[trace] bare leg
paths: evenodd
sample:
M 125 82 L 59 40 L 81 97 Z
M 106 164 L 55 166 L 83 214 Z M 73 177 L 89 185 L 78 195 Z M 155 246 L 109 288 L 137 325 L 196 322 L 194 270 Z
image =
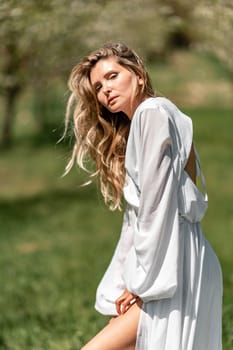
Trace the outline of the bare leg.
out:
M 80 350 L 135 350 L 136 337 L 139 319 L 141 308 L 135 302 L 126 313 L 117 317 L 112 321 L 89 342 Z

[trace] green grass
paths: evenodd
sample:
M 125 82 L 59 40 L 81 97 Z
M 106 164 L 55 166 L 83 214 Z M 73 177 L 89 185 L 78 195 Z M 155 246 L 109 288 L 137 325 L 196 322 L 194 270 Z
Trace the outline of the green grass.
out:
M 114 243 L 120 228 L 119 215 L 108 214 L 98 200 L 94 186 L 83 189 L 78 189 L 76 179 L 58 179 L 59 172 L 52 171 L 54 175 L 54 184 L 49 179 L 49 165 L 52 158 L 56 164 L 54 149 L 46 148 L 34 164 L 34 151 L 28 152 L 25 158 L 24 149 L 18 149 L 16 159 L 11 154 L 5 153 L 1 160 L 1 168 L 6 166 L 5 160 L 8 159 L 8 165 L 12 164 L 15 170 L 13 177 L 10 167 L 8 168 L 11 179 L 20 177 L 20 188 L 12 181 L 9 185 L 11 195 L 8 200 L 5 195 L 0 201 L 1 239 L 0 267 L 1 273 L 0 296 L 0 349 L 79 349 L 82 343 L 102 325 L 104 321 L 93 310 L 93 305 L 95 289 L 114 247 Z M 32 165 L 33 171 L 28 174 L 28 164 Z M 34 194 L 32 190 L 33 179 L 35 181 Z M 5 176 L 1 176 L 2 184 Z M 13 196 L 14 188 L 17 195 Z M 42 182 L 45 187 L 42 191 Z

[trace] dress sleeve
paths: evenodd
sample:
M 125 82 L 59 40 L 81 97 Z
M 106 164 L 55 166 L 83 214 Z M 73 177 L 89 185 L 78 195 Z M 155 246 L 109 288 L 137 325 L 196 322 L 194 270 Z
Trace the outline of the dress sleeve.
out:
M 133 245 L 126 260 L 124 276 L 127 289 L 134 294 L 138 295 L 144 302 L 159 299 L 172 297 L 176 290 L 177 284 L 178 257 L 179 255 L 179 229 L 177 185 L 173 159 L 173 144 L 170 121 L 166 112 L 158 107 L 142 111 L 135 125 L 136 133 L 135 135 L 138 139 L 138 158 L 139 166 L 138 173 L 139 195 L 139 205 L 134 222 L 134 226 Z
M 123 266 L 125 262 L 126 257 L 132 245 L 132 233 L 128 226 L 128 209 L 126 208 L 123 219 L 123 223 L 120 237 L 115 250 L 114 254 L 108 267 L 104 275 L 101 280 L 97 289 L 96 296 L 95 309 L 99 312 L 105 315 L 112 315 L 110 316 L 118 315 L 115 304 L 116 299 L 121 295 L 126 287 L 122 275 Z

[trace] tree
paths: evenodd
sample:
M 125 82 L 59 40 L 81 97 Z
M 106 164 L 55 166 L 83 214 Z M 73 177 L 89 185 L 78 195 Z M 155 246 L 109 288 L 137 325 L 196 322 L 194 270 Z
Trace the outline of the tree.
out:
M 195 29 L 200 40 L 195 44 L 198 49 L 207 51 L 213 54 L 228 67 L 232 77 L 233 73 L 233 59 L 232 61 L 233 53 L 233 4 L 231 0 L 209 0 L 201 1 L 199 0 L 198 6 L 194 10 L 193 16 L 194 20 L 198 24 Z
M 10 145 L 14 111 L 17 99 L 20 93 L 31 77 L 28 73 L 28 66 L 32 61 L 35 55 L 35 47 L 39 46 L 41 39 L 41 33 L 36 30 L 35 22 L 35 18 L 38 14 L 47 11 L 47 9 L 44 2 L 32 2 L 26 1 L 21 6 L 20 1 L 14 0 L 8 1 L 1 1 L 0 14 L 0 38 L 2 45 L 0 51 L 1 59 L 0 91 L 3 96 L 4 106 L 1 140 L 1 145 L 6 146 Z
M 45 82 L 55 77 L 60 76 L 69 70 L 72 60 L 74 63 L 74 52 L 82 54 L 85 46 L 82 26 L 87 24 L 88 19 L 90 19 L 93 12 L 91 7 L 92 1 L 77 1 L 53 0 L 49 2 L 45 0 L 37 1 L 1 0 L 0 5 L 0 39 L 1 43 L 0 52 L 1 57 L 0 68 L 0 92 L 3 96 L 4 106 L 3 113 L 2 130 L 0 142 L 2 146 L 7 146 L 11 143 L 12 136 L 13 116 L 18 96 L 26 86 L 31 86 L 39 91 L 44 91 Z

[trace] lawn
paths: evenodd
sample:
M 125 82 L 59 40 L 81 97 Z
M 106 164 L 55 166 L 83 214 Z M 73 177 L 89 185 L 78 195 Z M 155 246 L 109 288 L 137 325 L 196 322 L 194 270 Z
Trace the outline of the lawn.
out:
M 16 142 L 13 148 L 0 152 L 0 221 L 1 225 L 0 238 L 0 269 L 1 273 L 0 294 L 0 349 L 9 350 L 76 350 L 105 324 L 106 320 L 93 309 L 96 287 L 111 257 L 120 231 L 122 214 L 118 212 L 112 213 L 105 208 L 95 184 L 88 187 L 79 187 L 86 177 L 75 168 L 66 178 L 60 178 L 70 152 L 66 146 L 53 144 L 40 145 L 33 143 L 31 138 L 23 137 L 24 126 L 16 136 Z M 188 102 L 183 108 L 193 119 L 195 134 L 195 143 L 199 151 L 208 186 L 209 202 L 209 209 L 203 223 L 204 232 L 217 253 L 223 268 L 224 284 L 223 315 L 223 350 L 233 350 L 233 207 L 232 202 L 233 194 L 232 177 L 233 171 L 232 134 L 233 126 L 232 109 L 227 105 L 210 104 L 205 106 L 187 108 Z M 164 80 L 163 91 L 167 89 L 167 84 Z

